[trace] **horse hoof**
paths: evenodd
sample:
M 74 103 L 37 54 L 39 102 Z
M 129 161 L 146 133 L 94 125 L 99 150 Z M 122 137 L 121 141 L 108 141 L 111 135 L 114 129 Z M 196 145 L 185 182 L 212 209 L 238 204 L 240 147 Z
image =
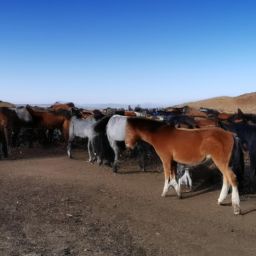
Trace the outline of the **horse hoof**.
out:
M 162 197 L 166 197 L 166 193 L 162 193 L 161 196 Z
M 240 215 L 241 214 L 241 210 L 239 206 L 238 205 L 234 205 L 234 215 Z
M 113 165 L 112 169 L 114 173 L 117 173 L 117 169 L 118 169 L 116 165 Z

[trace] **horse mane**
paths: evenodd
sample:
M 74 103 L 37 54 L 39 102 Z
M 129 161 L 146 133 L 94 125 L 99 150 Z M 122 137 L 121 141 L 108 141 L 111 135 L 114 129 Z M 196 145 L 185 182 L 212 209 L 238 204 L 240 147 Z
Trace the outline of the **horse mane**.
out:
M 60 110 L 52 111 L 50 111 L 48 112 L 58 116 L 63 116 L 68 119 L 69 119 L 73 116 L 72 115 L 71 111 L 62 109 L 58 109 Z
M 165 126 L 167 126 L 167 124 L 161 121 L 154 120 L 138 117 L 128 117 L 127 120 L 128 124 L 133 128 L 151 132 L 155 132 L 159 129 Z

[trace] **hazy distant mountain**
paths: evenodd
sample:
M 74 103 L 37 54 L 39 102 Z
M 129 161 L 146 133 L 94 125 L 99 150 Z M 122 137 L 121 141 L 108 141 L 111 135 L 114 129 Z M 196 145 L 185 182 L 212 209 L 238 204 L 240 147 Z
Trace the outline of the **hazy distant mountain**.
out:
M 120 104 L 110 103 L 108 104 L 77 104 L 78 107 L 81 107 L 89 109 L 98 109 L 113 108 L 117 108 L 117 109 L 121 108 L 128 109 L 128 107 L 129 105 L 133 108 L 139 106 L 143 108 L 156 108 L 165 107 L 165 106 L 158 104 L 148 103 L 138 104 Z
M 216 97 L 198 101 L 194 102 L 190 102 L 178 105 L 178 106 L 182 106 L 187 105 L 191 107 L 198 108 L 203 107 L 212 108 L 216 109 L 220 111 L 231 112 L 236 112 L 238 108 L 245 112 L 252 113 L 256 113 L 256 92 L 251 92 L 253 93 L 248 93 L 235 97 L 221 96 L 223 97 Z

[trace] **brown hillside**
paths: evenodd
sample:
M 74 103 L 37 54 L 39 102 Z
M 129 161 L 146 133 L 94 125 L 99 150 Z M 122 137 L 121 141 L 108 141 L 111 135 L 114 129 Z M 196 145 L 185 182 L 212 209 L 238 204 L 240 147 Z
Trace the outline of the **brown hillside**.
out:
M 238 107 L 239 108 L 244 112 L 249 113 L 255 113 L 256 115 L 256 92 L 252 92 L 254 93 L 249 93 L 245 94 L 235 97 L 229 97 L 225 96 L 221 97 L 217 97 L 199 101 L 186 103 L 179 105 L 178 107 L 187 105 L 191 107 L 199 109 L 201 107 L 211 108 L 216 109 L 222 112 L 237 112 Z

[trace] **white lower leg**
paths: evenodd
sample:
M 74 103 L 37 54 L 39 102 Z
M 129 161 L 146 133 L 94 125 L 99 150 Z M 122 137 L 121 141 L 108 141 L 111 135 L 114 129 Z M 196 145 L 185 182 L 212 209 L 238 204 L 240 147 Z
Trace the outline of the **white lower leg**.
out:
M 187 168 L 185 172 L 187 180 L 188 180 L 188 184 L 191 191 L 192 189 L 192 180 L 189 173 L 189 169 Z
M 232 205 L 234 209 L 234 214 L 236 215 L 240 214 L 240 200 L 237 186 L 232 186 L 232 197 L 231 195 L 232 201 Z
M 168 186 L 169 182 L 168 184 L 168 179 L 165 179 L 163 191 L 161 196 L 164 197 L 165 197 L 167 192 L 168 192 L 169 184 Z
M 171 185 L 175 190 L 176 192 L 179 197 L 181 196 L 180 189 L 180 187 L 176 181 L 176 180 L 174 177 L 173 180 L 172 178 L 168 184 L 168 189 Z
M 228 183 L 224 182 L 223 183 L 220 195 L 218 199 L 218 203 L 219 205 L 224 201 L 228 194 L 229 188 L 229 187 Z
M 88 145 L 87 143 L 89 157 L 89 162 L 93 161 L 92 160 L 92 158 L 90 148 L 90 142 L 88 139 Z

